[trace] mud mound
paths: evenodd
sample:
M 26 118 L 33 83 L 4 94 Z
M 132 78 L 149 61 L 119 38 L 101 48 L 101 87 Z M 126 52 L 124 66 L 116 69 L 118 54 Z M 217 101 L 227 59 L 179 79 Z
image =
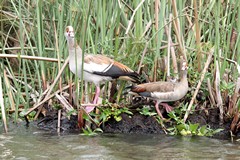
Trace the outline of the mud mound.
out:
M 137 113 L 132 116 L 130 118 L 130 116 L 126 114 L 122 114 L 122 119 L 120 122 L 116 122 L 113 118 L 106 122 L 103 128 L 104 132 L 113 133 L 163 133 L 163 131 L 161 127 L 154 117 L 146 116 L 144 116 L 138 113 Z
M 50 131 L 55 132 L 57 132 L 58 120 L 57 114 L 54 115 L 48 116 L 47 116 L 43 118 L 37 122 L 37 126 L 41 129 Z M 70 132 L 69 133 L 73 132 L 80 131 L 77 124 L 77 116 L 71 116 L 70 119 L 66 118 L 61 119 L 61 124 L 60 131 L 66 133 Z
M 145 116 L 140 114 L 137 112 L 131 116 L 127 114 L 122 114 L 122 119 L 119 123 L 113 118 L 110 119 L 101 126 L 102 130 L 106 133 L 127 133 L 150 134 L 160 134 L 164 133 L 163 129 L 161 126 L 153 116 Z M 204 110 L 194 112 L 194 114 L 189 115 L 188 121 L 192 123 L 198 123 L 201 125 L 208 125 L 212 129 L 217 129 L 221 128 L 225 130 L 221 132 L 214 135 L 214 138 L 225 139 L 230 139 L 230 125 L 231 119 L 224 119 L 225 123 L 223 125 L 219 125 L 219 112 L 218 108 L 213 108 L 215 109 L 210 109 L 206 111 L 202 111 Z M 61 132 L 67 133 L 70 132 L 80 132 L 77 123 L 77 116 L 71 116 L 71 119 L 65 118 L 61 119 Z M 57 131 L 57 114 L 53 114 L 50 116 L 45 117 L 38 122 L 38 127 L 45 130 L 49 130 L 55 132 Z M 167 128 L 171 126 L 175 122 L 167 123 L 165 122 L 164 124 Z

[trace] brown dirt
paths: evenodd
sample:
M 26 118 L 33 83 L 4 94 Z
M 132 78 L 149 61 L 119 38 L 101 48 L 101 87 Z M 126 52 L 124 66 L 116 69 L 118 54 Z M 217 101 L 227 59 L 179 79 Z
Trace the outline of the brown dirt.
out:
M 132 116 L 130 118 L 130 116 L 126 114 L 122 114 L 122 119 L 120 122 L 116 122 L 113 118 L 106 122 L 103 128 L 104 132 L 113 133 L 151 133 L 164 133 L 161 127 L 154 117 L 150 116 L 144 116 L 138 113 L 137 113 Z
M 121 116 L 123 117 L 122 121 L 118 122 L 117 122 L 113 119 L 109 120 L 105 125 L 104 130 L 104 132 L 117 133 L 164 133 L 162 128 L 159 124 L 154 117 L 144 116 L 138 113 L 137 113 L 133 115 L 135 116 L 129 117 L 128 115 L 124 114 Z M 195 113 L 190 115 L 188 119 L 191 123 L 198 123 L 201 125 L 209 125 L 212 129 L 216 129 L 220 128 L 224 129 L 222 132 L 218 133 L 213 136 L 214 138 L 225 139 L 229 139 L 230 137 L 230 131 L 229 133 L 231 121 L 229 119 L 224 121 L 226 122 L 222 125 L 219 125 L 219 112 L 218 107 L 214 109 L 208 110 L 208 112 L 200 111 L 195 112 Z M 165 121 L 164 126 L 165 124 L 166 128 L 170 127 L 172 123 L 166 123 Z

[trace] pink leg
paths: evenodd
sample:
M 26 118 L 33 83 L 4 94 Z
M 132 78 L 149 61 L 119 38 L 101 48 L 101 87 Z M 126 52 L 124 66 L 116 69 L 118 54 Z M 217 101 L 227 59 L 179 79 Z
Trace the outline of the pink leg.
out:
M 158 100 L 155 104 L 155 108 L 158 114 L 161 118 L 162 119 L 164 120 L 166 118 L 163 117 L 161 112 L 159 108 L 159 104 Z
M 98 86 L 97 85 L 96 90 L 95 97 L 93 103 L 93 104 L 97 104 L 100 93 L 100 87 Z
M 95 97 L 94 96 L 93 104 L 97 104 L 100 93 L 100 87 L 98 86 L 96 86 L 96 90 Z M 86 106 L 85 109 L 87 113 L 89 113 L 93 111 L 95 107 L 96 106 Z
M 167 113 L 171 112 L 173 109 L 171 106 L 166 103 L 160 103 L 160 105 L 161 105 L 166 109 Z

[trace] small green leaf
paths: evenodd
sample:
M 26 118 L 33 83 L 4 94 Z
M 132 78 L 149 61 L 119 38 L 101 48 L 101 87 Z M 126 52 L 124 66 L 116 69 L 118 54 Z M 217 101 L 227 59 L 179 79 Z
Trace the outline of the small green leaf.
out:
M 26 112 L 28 111 L 24 110 L 19 113 L 20 117 L 24 117 L 25 113 L 28 113 Z
M 207 127 L 208 126 L 204 125 L 199 128 L 199 132 L 203 135 L 205 135 L 208 131 L 207 132 Z
M 222 130 L 225 130 L 220 128 L 215 130 L 211 133 L 214 134 L 224 131 Z
M 176 126 L 178 131 L 187 130 L 187 128 L 185 124 L 180 124 Z
M 114 116 L 114 119 L 118 122 L 122 120 L 122 117 L 120 116 Z
M 96 132 L 103 133 L 103 130 L 101 128 L 97 128 L 93 131 Z
M 184 129 L 180 131 L 180 134 L 184 136 L 186 136 L 188 134 L 185 129 Z
M 33 111 L 30 113 L 29 114 L 30 117 L 34 117 L 36 115 L 36 111 Z
M 134 115 L 133 114 L 132 112 L 128 110 L 124 110 L 124 113 L 126 113 L 130 115 Z
M 194 133 L 196 133 L 199 126 L 199 124 L 198 123 L 194 124 L 191 124 L 190 122 L 189 127 L 190 131 Z

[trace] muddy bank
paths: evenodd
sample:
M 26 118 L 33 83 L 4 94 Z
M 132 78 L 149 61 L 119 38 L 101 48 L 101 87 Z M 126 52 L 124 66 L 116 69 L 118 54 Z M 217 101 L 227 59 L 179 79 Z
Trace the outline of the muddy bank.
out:
M 135 116 L 129 117 L 129 115 L 124 114 L 122 115 L 123 119 L 122 121 L 118 122 L 116 122 L 113 118 L 108 121 L 103 128 L 104 132 L 117 133 L 164 133 L 162 126 L 158 123 L 154 117 L 144 116 L 138 113 L 137 113 L 133 115 Z M 230 139 L 230 129 L 231 121 L 230 119 L 226 119 L 224 124 L 223 125 L 219 125 L 219 110 L 217 109 L 212 109 L 207 112 L 202 111 L 198 111 L 191 115 L 189 115 L 188 122 L 189 120 L 192 124 L 197 123 L 199 123 L 201 127 L 201 125 L 208 125 L 213 129 L 217 129 L 221 128 L 224 129 L 223 131 L 214 135 L 213 138 L 226 139 Z M 174 122 L 164 122 L 164 126 L 167 128 L 172 127 L 173 124 L 174 126 Z
M 106 133 L 126 133 L 149 134 L 165 134 L 164 130 L 162 127 L 153 116 L 144 116 L 137 112 L 131 116 L 127 114 L 122 114 L 122 119 L 120 122 L 116 122 L 113 117 L 110 119 L 101 126 L 102 130 Z M 188 121 L 192 123 L 198 123 L 201 125 L 209 125 L 212 129 L 216 129 L 220 128 L 224 129 L 223 131 L 214 135 L 213 138 L 224 139 L 230 139 L 230 129 L 231 119 L 225 119 L 225 123 L 223 125 L 219 125 L 219 111 L 216 107 L 215 109 L 211 109 L 207 111 L 202 111 L 204 110 L 194 112 L 194 114 L 189 115 Z M 37 126 L 41 129 L 48 130 L 53 132 L 57 132 L 57 114 L 51 114 L 50 116 L 45 117 L 37 122 Z M 78 126 L 77 120 L 77 116 L 71 116 L 71 119 L 65 118 L 61 118 L 61 132 L 65 133 L 74 132 L 79 132 L 80 130 Z M 164 122 L 165 128 L 171 127 L 175 122 Z M 237 138 L 240 135 L 239 132 Z M 166 113 L 164 116 L 167 117 Z

